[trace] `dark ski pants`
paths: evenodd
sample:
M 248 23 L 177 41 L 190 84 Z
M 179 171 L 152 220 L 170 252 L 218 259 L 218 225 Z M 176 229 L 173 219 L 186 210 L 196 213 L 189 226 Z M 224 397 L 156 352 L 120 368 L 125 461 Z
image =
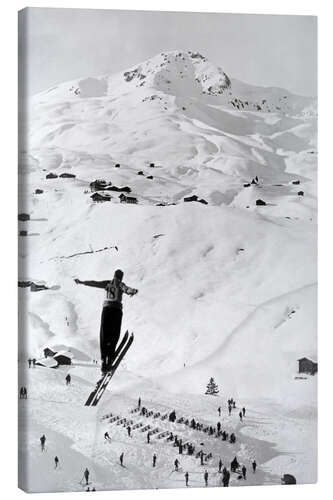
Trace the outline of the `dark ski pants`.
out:
M 110 364 L 113 358 L 120 335 L 122 319 L 122 310 L 117 308 L 107 306 L 103 308 L 101 317 L 100 334 L 100 345 L 101 357 L 103 363 Z

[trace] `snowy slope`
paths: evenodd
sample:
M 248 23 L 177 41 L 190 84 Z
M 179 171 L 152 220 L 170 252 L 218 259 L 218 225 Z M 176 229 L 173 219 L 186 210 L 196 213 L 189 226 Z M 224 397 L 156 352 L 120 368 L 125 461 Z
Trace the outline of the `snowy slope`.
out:
M 103 291 L 76 285 L 74 279 L 111 279 L 115 268 L 125 269 L 124 283 L 139 289 L 138 296 L 124 298 L 123 329 L 135 330 L 135 341 L 124 363 L 124 377 L 115 378 L 115 388 L 120 391 L 143 391 L 147 384 L 156 399 L 161 388 L 166 393 L 170 409 L 176 393 L 203 395 L 209 377 L 214 376 L 225 398 L 232 395 L 256 403 L 257 409 L 267 399 L 283 405 L 296 411 L 316 407 L 316 379 L 296 380 L 298 358 L 316 356 L 316 103 L 314 99 L 296 96 L 282 89 L 254 87 L 235 80 L 198 53 L 175 51 L 161 54 L 117 75 L 91 76 L 58 85 L 32 98 L 25 119 L 27 137 L 19 157 L 20 211 L 31 213 L 31 221 L 19 222 L 19 230 L 28 230 L 28 237 L 20 237 L 19 260 L 19 279 L 47 284 L 50 290 L 31 292 L 29 288 L 19 288 L 19 300 L 22 308 L 21 323 L 25 338 L 20 347 L 20 359 L 40 355 L 42 347 L 59 345 L 76 349 L 93 359 L 99 359 L 98 337 Z M 120 204 L 118 192 L 111 191 L 111 202 L 92 203 L 89 183 L 101 177 L 117 186 L 129 186 L 139 205 Z M 76 179 L 45 179 L 48 172 L 76 174 Z M 209 203 L 184 203 L 183 198 L 193 194 Z M 88 391 L 84 384 L 75 400 L 80 405 Z M 50 376 L 38 368 L 39 377 L 45 378 L 38 395 Z M 267 206 L 256 206 L 256 199 L 265 200 Z M 259 183 L 245 187 L 256 175 Z M 43 194 L 34 194 L 38 187 Z M 159 478 L 158 484 L 168 485 Z

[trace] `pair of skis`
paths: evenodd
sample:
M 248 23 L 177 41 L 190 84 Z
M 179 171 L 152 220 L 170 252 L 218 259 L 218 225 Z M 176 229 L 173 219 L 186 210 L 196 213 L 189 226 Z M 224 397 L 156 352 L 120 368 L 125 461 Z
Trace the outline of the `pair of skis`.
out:
M 96 406 L 108 385 L 120 363 L 124 357 L 132 343 L 134 339 L 133 333 L 129 334 L 128 330 L 127 330 L 115 352 L 115 356 L 109 371 L 102 375 L 102 376 L 98 381 L 94 389 L 89 396 L 85 404 L 87 406 Z

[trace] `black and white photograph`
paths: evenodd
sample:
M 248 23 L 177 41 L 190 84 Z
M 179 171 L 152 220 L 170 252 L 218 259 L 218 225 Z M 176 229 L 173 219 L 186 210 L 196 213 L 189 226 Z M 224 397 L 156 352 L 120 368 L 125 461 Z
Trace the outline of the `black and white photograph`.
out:
M 53 8 L 31 7 L 18 12 L 18 330 L 18 480 L 20 489 L 32 493 L 207 488 L 306 484 L 317 482 L 317 20 L 316 16 Z

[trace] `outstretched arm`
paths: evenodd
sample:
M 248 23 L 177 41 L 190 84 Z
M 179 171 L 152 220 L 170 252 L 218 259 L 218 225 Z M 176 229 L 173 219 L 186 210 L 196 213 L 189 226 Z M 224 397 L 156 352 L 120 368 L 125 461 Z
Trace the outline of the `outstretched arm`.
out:
M 127 294 L 130 295 L 134 295 L 139 292 L 137 291 L 139 290 L 129 287 L 122 282 L 121 285 L 122 291 Z
M 89 281 L 82 281 L 78 279 L 76 279 L 74 280 L 76 284 L 80 284 L 92 287 L 100 288 L 105 289 L 107 285 L 109 282 L 109 280 L 99 281 L 87 280 Z

